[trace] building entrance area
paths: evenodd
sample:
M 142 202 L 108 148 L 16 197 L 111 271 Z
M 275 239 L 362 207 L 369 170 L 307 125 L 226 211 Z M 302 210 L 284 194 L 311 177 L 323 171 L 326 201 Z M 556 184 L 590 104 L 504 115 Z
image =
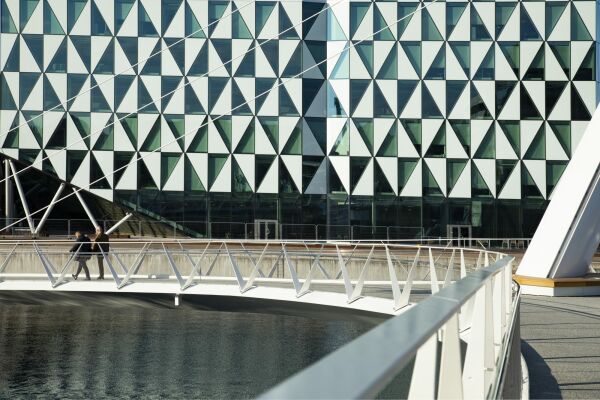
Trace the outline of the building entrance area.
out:
M 472 225 L 447 225 L 447 237 L 453 240 L 453 245 L 460 247 L 471 247 L 472 229 Z
M 254 225 L 254 238 L 258 240 L 271 239 L 278 239 L 278 220 L 265 220 L 261 219 L 259 220 L 255 220 Z

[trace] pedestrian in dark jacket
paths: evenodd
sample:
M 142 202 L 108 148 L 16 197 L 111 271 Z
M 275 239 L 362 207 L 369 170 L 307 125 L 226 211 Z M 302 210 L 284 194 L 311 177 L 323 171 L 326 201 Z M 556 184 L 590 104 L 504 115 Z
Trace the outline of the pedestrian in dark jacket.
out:
M 78 268 L 76 273 L 71 276 L 77 281 L 78 277 L 83 268 L 86 276 L 86 280 L 90 280 L 89 270 L 87 266 L 87 262 L 91 257 L 91 243 L 89 238 L 81 233 L 78 230 L 75 234 L 76 239 L 75 243 L 70 250 L 71 253 L 76 253 L 75 259 L 78 263 Z
M 96 231 L 96 235 L 93 242 L 92 247 L 92 252 L 96 254 L 98 264 L 99 274 L 97 279 L 102 280 L 104 279 L 103 253 L 107 256 L 109 249 L 109 237 L 104 233 L 103 228 L 97 226 Z

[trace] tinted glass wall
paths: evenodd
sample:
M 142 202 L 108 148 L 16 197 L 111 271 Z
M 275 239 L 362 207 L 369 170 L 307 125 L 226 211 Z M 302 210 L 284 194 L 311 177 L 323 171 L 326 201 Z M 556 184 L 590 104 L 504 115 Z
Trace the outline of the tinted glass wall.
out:
M 380 226 L 394 226 L 395 236 L 411 236 L 415 230 L 430 236 L 446 235 L 448 225 L 469 225 L 478 236 L 530 236 L 596 105 L 596 1 L 520 2 L 344 2 L 340 4 L 304 1 L 117 0 L 113 2 L 90 0 L 0 0 L 0 124 L 3 153 L 105 199 L 118 202 L 153 217 L 176 221 L 191 220 L 250 223 L 263 219 L 304 225 L 325 225 L 330 237 L 352 225 L 363 235 L 381 236 Z

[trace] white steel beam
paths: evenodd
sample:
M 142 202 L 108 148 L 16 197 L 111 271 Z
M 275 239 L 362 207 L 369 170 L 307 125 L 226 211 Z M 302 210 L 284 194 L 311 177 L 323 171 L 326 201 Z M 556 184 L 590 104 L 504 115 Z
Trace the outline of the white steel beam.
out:
M 51 212 L 52 211 L 55 204 L 59 201 L 59 197 L 62 193 L 66 185 L 65 183 L 61 183 L 57 191 L 51 201 L 48 207 L 44 213 L 40 221 L 35 229 L 34 234 L 39 234 Z
M 13 178 L 17 187 L 17 189 L 26 217 L 31 233 L 34 234 L 35 230 L 34 223 L 31 215 L 29 209 L 25 194 L 17 174 L 17 170 L 12 161 L 13 160 L 9 160 L 10 169 L 11 169 Z
M 581 277 L 587 273 L 593 256 L 600 242 L 600 214 L 598 210 L 600 202 L 600 153 L 598 149 L 600 145 L 600 112 L 597 108 L 559 182 L 552 193 L 552 197 L 517 271 L 518 275 L 542 278 L 554 278 Z
M 134 214 L 130 213 L 127 213 L 124 217 L 115 224 L 105 232 L 108 235 L 115 231 L 118 227 L 129 219 Z
M 99 228 L 100 227 L 93 215 L 91 211 L 88 207 L 83 198 L 77 189 L 73 188 L 73 191 L 78 199 L 89 219 L 91 221 L 95 228 Z

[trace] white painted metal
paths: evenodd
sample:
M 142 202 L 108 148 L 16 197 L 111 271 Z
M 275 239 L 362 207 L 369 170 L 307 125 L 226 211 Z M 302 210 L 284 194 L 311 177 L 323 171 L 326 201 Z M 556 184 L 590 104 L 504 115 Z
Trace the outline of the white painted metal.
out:
M 102 248 L 101 246 L 100 248 L 101 254 L 110 272 L 114 279 L 118 289 L 122 288 L 122 281 L 121 279 L 114 268 L 110 259 L 109 254 L 106 254 Z M 114 254 L 115 258 L 117 259 L 121 266 L 124 270 L 125 273 L 127 273 L 127 270 L 122 263 L 116 254 Z
M 113 232 L 122 224 L 132 217 L 133 214 L 131 213 L 127 213 L 124 217 L 115 224 L 105 232 L 108 236 L 109 235 Z
M 518 275 L 546 278 L 580 277 L 586 274 L 592 258 L 600 243 L 600 215 L 597 211 L 597 206 L 600 202 L 600 154 L 597 150 L 600 145 L 600 112 L 597 108 L 558 184 L 552 194 L 552 198 L 542 218 L 527 250 L 517 270 Z
M 291 398 L 374 398 L 401 371 L 415 359 L 410 378 L 408 398 L 417 399 L 439 398 L 454 399 L 472 399 L 497 398 L 501 393 L 506 362 L 512 341 L 512 330 L 516 322 L 519 297 L 512 297 L 512 285 L 501 284 L 511 280 L 510 257 L 503 257 L 489 266 L 472 273 L 468 279 L 463 279 L 391 319 L 264 394 L 262 398 L 274 399 Z M 466 312 L 471 314 L 469 320 L 474 322 L 463 331 L 459 331 L 460 315 Z M 508 314 L 507 323 L 499 324 L 495 314 L 499 311 Z M 464 363 L 461 354 L 461 340 L 468 344 Z M 390 249 L 386 248 L 387 264 L 391 265 Z M 507 299 L 511 299 L 506 310 L 501 307 Z M 495 343 L 500 343 L 500 349 L 496 352 Z M 437 319 L 438 314 L 445 314 L 445 318 Z M 469 302 L 474 303 L 474 307 L 466 307 Z M 413 266 L 419 261 L 415 256 Z M 438 322 L 429 325 L 433 319 Z M 390 273 L 392 284 L 394 275 Z M 495 336 L 499 327 L 499 337 Z
M 437 274 L 435 268 L 435 263 L 433 259 L 432 253 L 432 249 L 430 247 L 429 250 L 429 260 L 430 272 L 431 280 L 430 278 L 431 286 L 431 291 L 433 295 L 439 291 L 439 283 L 437 278 Z
M 63 191 L 66 185 L 65 183 L 61 183 L 55 194 L 52 199 L 48 207 L 44 213 L 38 225 L 35 229 L 34 234 L 39 234 L 51 212 L 53 209 L 55 204 L 58 202 L 59 198 Z
M 447 270 L 444 281 L 443 286 L 444 287 L 448 286 L 451 282 L 452 274 L 453 273 L 454 263 L 455 249 L 453 249 L 452 252 L 448 265 Z
M 0 266 L 0 274 L 2 274 L 6 268 L 10 260 L 19 244 L 17 242 L 11 249 Z M 0 278 L 0 282 L 2 282 L 1 276 Z
M 100 227 L 93 215 L 91 211 L 88 207 L 80 193 L 77 189 L 73 188 L 74 193 L 78 199 L 90 221 L 96 229 Z
M 11 175 L 11 171 L 10 167 L 9 160 L 4 161 L 5 178 L 4 176 L 5 190 L 5 222 L 7 226 L 11 224 L 14 216 L 14 195 L 13 190 L 12 183 L 9 177 Z
M 120 289 L 124 287 L 124 286 L 128 284 L 131 278 L 138 270 L 142 262 L 151 243 L 145 243 L 142 248 L 131 267 L 128 270 L 128 271 L 122 281 L 116 286 Z M 107 257 L 104 258 L 107 259 Z
M 32 235 L 35 231 L 34 223 L 30 212 L 25 194 L 17 174 L 16 173 L 17 171 L 12 160 L 9 160 L 10 170 L 11 168 L 13 178 L 16 186 L 26 218 L 28 224 Z
M 442 337 L 442 347 L 440 363 L 440 374 L 437 395 L 438 399 L 463 399 L 463 390 L 461 373 L 462 365 L 458 320 L 458 315 L 455 315 L 449 319 L 443 330 Z
M 437 334 L 432 335 L 417 352 L 416 358 L 413 370 L 409 392 L 408 399 L 412 400 L 431 399 L 435 398 L 437 363 L 437 349 L 438 341 Z
M 186 247 L 186 241 L 139 242 L 142 247 L 140 253 L 128 251 L 128 257 L 136 257 L 128 270 L 121 260 L 125 253 L 113 245 L 110 254 L 102 253 L 115 281 L 102 283 L 103 291 L 112 286 L 113 291 L 140 291 L 155 290 L 162 293 L 169 286 L 176 305 L 181 303 L 181 293 L 207 293 L 208 288 L 218 289 L 207 280 L 217 278 L 210 275 L 223 246 L 234 273 L 234 278 L 218 278 L 236 283 L 237 296 L 264 296 L 265 290 L 275 292 L 283 290 L 275 287 L 261 287 L 261 283 L 271 281 L 292 284 L 293 289 L 285 289 L 293 301 L 310 302 L 317 298 L 326 299 L 321 292 L 315 293 L 310 291 L 317 265 L 325 258 L 339 266 L 342 279 L 325 279 L 345 287 L 345 293 L 331 293 L 328 301 L 338 304 L 341 296 L 347 307 L 362 309 L 374 298 L 362 295 L 366 282 L 367 272 L 375 260 L 386 263 L 394 301 L 382 299 L 391 315 L 403 315 L 419 305 L 408 307 L 411 292 L 420 258 L 421 246 L 388 245 L 371 243 L 354 245 L 351 256 L 344 260 L 339 244 L 321 243 L 319 247 L 309 247 L 305 242 L 301 254 L 294 248 L 288 248 L 286 242 L 268 242 L 258 249 L 250 250 L 240 242 L 224 241 L 219 248 L 212 242 L 202 242 L 203 246 Z M 448 307 L 446 317 L 435 329 L 431 328 L 414 351 L 416 357 L 409 398 L 484 398 L 498 381 L 499 368 L 507 351 L 507 334 L 511 329 L 515 307 L 512 295 L 511 264 L 505 257 L 474 273 L 479 276 L 481 286 L 472 286 L 473 279 L 460 280 L 454 284 L 465 286 L 471 294 L 456 302 L 452 297 L 459 295 L 452 287 L 450 275 L 457 250 L 461 254 L 461 273 L 467 269 L 465 254 L 469 253 L 470 269 L 475 270 L 483 260 L 502 255 L 479 249 L 453 249 L 428 247 L 429 285 L 434 289 L 437 282 L 433 252 L 451 252 L 449 257 L 437 256 L 438 268 L 442 266 L 439 260 L 447 260 L 444 287 L 439 294 L 439 303 L 423 312 L 434 313 Z M 24 241 L 11 244 L 7 258 L 0 268 L 0 274 L 5 269 L 16 249 L 35 251 L 50 282 L 49 290 L 86 290 L 85 282 L 74 282 L 64 278 L 75 255 L 69 257 L 57 276 L 48 256 L 57 257 L 54 242 Z M 132 280 L 147 255 L 164 257 L 175 277 L 160 283 L 141 282 L 133 284 Z M 400 263 L 396 254 L 408 255 L 412 262 L 401 292 L 393 259 Z M 292 278 L 284 280 L 273 278 L 275 269 L 282 255 Z M 357 281 L 353 282 L 347 263 L 353 257 L 365 261 L 358 273 Z M 310 268 L 303 282 L 299 279 L 292 257 L 298 262 L 308 259 Z M 192 267 L 188 277 L 182 276 L 174 255 L 188 260 Z M 276 259 L 267 276 L 260 277 L 261 265 L 267 256 Z M 459 335 L 468 345 L 464 363 L 461 362 Z M 110 262 L 112 257 L 118 260 L 125 276 L 118 275 Z M 212 254 L 214 257 L 206 274 L 202 274 L 200 267 Z M 243 258 L 251 267 L 246 279 L 239 263 Z M 198 272 L 206 284 L 192 287 L 193 280 Z M 199 249 L 200 258 L 194 263 L 190 249 Z M 0 283 L 0 290 L 12 286 L 13 279 Z M 177 245 L 182 251 L 173 252 L 171 245 Z M 0 243 L 0 254 L 7 245 Z M 410 329 L 417 329 L 421 324 L 413 324 Z M 438 356 L 438 344 L 442 347 Z
M 180 245 L 185 254 L 192 265 L 192 269 L 189 275 L 187 280 L 181 288 L 182 291 L 192 286 L 194 279 L 197 273 L 201 277 L 202 275 L 201 267 L 201 263 L 205 256 L 210 245 L 210 242 L 207 243 L 198 261 L 194 263 L 189 254 L 183 247 L 180 241 Z M 221 245 L 218 250 L 219 252 L 223 246 Z

